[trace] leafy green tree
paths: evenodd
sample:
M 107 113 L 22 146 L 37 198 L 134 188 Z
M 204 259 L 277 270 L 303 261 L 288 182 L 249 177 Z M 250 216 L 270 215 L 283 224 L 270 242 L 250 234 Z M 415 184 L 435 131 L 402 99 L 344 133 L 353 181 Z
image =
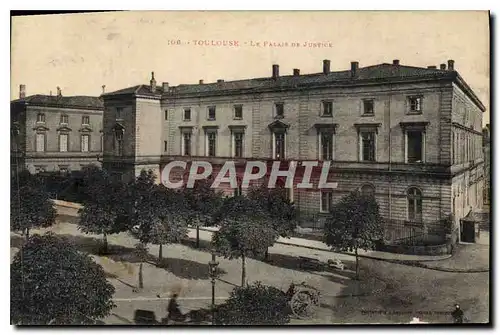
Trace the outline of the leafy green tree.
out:
M 297 225 L 296 216 L 297 212 L 293 202 L 291 202 L 287 193 L 287 189 L 279 187 L 277 188 L 268 188 L 266 182 L 265 182 L 256 187 L 251 187 L 248 192 L 247 195 L 250 199 L 256 201 L 269 215 L 270 220 L 269 224 L 276 230 L 281 237 L 289 237 L 294 231 Z M 268 248 L 266 251 L 265 258 L 268 259 Z
M 121 181 L 112 179 L 105 170 L 93 166 L 84 171 L 84 185 L 83 189 L 86 196 L 84 207 L 79 210 L 80 218 L 78 228 L 81 232 L 103 235 L 103 247 L 102 252 L 106 253 L 108 250 L 107 236 L 126 231 L 130 229 L 130 223 L 128 219 L 130 207 L 126 184 Z
M 129 185 L 133 200 L 133 213 L 131 221 L 134 228 L 131 231 L 132 235 L 138 239 L 141 243 L 145 244 L 149 243 L 159 245 L 159 254 L 158 256 L 159 264 L 163 264 L 163 244 L 177 243 L 187 236 L 188 229 L 185 219 L 186 207 L 180 192 L 170 189 L 155 183 L 155 175 L 151 170 L 147 171 L 143 170 L 137 178 L 134 183 Z
M 114 306 L 112 299 L 114 288 L 106 279 L 105 273 L 101 266 L 95 263 L 91 257 L 80 252 L 66 240 L 51 233 L 31 236 L 23 248 L 17 253 L 11 266 L 11 278 L 10 282 L 11 300 L 11 323 L 19 325 L 48 325 L 93 324 L 98 320 L 108 316 Z
M 362 195 L 359 191 L 354 191 L 344 197 L 336 204 L 332 208 L 330 214 L 325 223 L 324 236 L 324 242 L 338 251 L 343 252 L 355 252 L 356 260 L 356 278 L 359 278 L 359 264 L 358 249 L 369 250 L 374 249 L 376 245 L 383 237 L 383 219 L 379 212 L 379 207 L 374 197 Z
M 57 214 L 52 201 L 44 190 L 40 179 L 32 175 L 27 171 L 23 171 L 13 177 L 11 188 L 11 205 L 10 209 L 11 221 L 11 230 L 22 232 L 28 239 L 31 228 L 49 227 L 54 224 Z
M 275 287 L 262 285 L 259 281 L 254 284 L 242 287 L 237 287 L 232 291 L 228 300 L 217 308 L 215 315 L 216 324 L 223 325 L 283 325 L 289 323 L 290 319 L 288 300 L 286 294 Z
M 222 204 L 223 197 L 221 192 L 211 188 L 212 180 L 203 179 L 196 181 L 193 188 L 184 187 L 183 192 L 182 193 L 187 206 L 186 215 L 188 225 L 196 227 L 196 247 L 199 248 L 199 231 L 200 227 L 211 225 L 213 216 L 218 210 L 218 209 Z
M 245 285 L 246 274 L 245 263 L 246 256 L 253 256 L 264 253 L 268 247 L 273 245 L 279 234 L 273 227 L 269 225 L 269 214 L 256 202 L 251 200 L 244 196 L 238 196 L 236 197 L 226 198 L 218 213 L 214 217 L 219 228 L 212 236 L 212 242 L 217 252 L 225 258 L 232 259 L 242 258 L 242 277 L 241 286 Z

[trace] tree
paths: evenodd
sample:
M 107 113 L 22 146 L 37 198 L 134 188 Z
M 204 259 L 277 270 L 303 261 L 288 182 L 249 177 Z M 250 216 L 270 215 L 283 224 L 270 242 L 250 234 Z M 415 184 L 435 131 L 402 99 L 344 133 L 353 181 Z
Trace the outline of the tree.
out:
M 133 199 L 133 213 L 131 219 L 134 229 L 131 230 L 132 235 L 138 239 L 141 243 L 146 244 L 150 243 L 159 245 L 159 253 L 158 258 L 159 264 L 163 263 L 163 244 L 176 243 L 180 241 L 187 236 L 188 229 L 185 220 L 185 213 L 187 210 L 184 205 L 183 199 L 179 192 L 155 183 L 155 175 L 151 170 L 147 171 L 143 170 L 137 178 L 134 183 L 129 185 L 131 194 Z
M 262 285 L 259 281 L 254 284 L 242 287 L 237 287 L 232 291 L 228 300 L 216 309 L 215 318 L 217 324 L 230 325 L 283 325 L 289 323 L 290 319 L 288 301 L 286 294 L 275 287 Z
M 269 214 L 270 222 L 269 224 L 276 230 L 281 237 L 289 237 L 294 231 L 297 225 L 296 218 L 296 210 L 294 204 L 288 197 L 286 189 L 281 187 L 269 189 L 266 181 L 259 186 L 250 188 L 247 195 L 250 199 L 255 201 Z M 265 254 L 265 258 L 268 259 L 268 248 Z
M 242 258 L 242 286 L 244 286 L 246 277 L 245 260 L 246 256 L 253 256 L 265 252 L 269 246 L 273 245 L 278 236 L 278 232 L 273 227 L 269 225 L 269 214 L 263 210 L 258 203 L 243 196 L 238 196 L 225 199 L 223 204 L 215 216 L 215 219 L 220 228 L 212 235 L 212 242 L 217 252 L 225 258 L 232 259 Z
M 187 207 L 186 216 L 188 225 L 196 227 L 196 247 L 199 248 L 199 229 L 203 226 L 207 226 L 212 223 L 212 217 L 218 210 L 222 203 L 222 192 L 217 191 L 213 188 L 211 188 L 212 180 L 196 180 L 193 188 L 189 188 L 185 187 L 183 190 L 183 194 Z
M 44 190 L 40 179 L 35 176 L 31 175 L 27 170 L 14 176 L 11 187 L 11 206 L 10 210 L 11 220 L 11 231 L 20 231 L 29 239 L 29 233 L 32 228 L 48 227 L 54 224 L 57 214 L 52 201 Z
M 377 242 L 383 238 L 383 220 L 379 212 L 379 207 L 374 197 L 362 195 L 359 191 L 354 191 L 341 199 L 338 203 L 334 205 L 325 223 L 324 236 L 324 242 L 328 245 L 334 247 L 337 251 L 346 252 L 355 252 L 356 260 L 356 279 L 359 279 L 359 270 L 358 249 L 370 250 L 375 248 Z
M 85 200 L 84 207 L 79 210 L 80 218 L 78 229 L 85 233 L 103 234 L 103 247 L 102 252 L 106 253 L 108 250 L 107 236 L 125 231 L 130 228 L 130 223 L 128 219 L 130 206 L 126 191 L 126 185 L 121 181 L 112 179 L 105 170 L 92 166 L 85 170 L 83 179 L 84 183 Z
M 66 240 L 51 233 L 41 235 L 33 235 L 15 257 L 11 267 L 10 289 L 11 293 L 11 323 L 25 325 L 41 325 L 56 324 L 60 325 L 75 324 L 93 324 L 98 320 L 108 316 L 114 306 L 112 299 L 115 289 L 106 279 L 105 273 L 102 267 L 94 262 L 91 257 L 80 252 Z

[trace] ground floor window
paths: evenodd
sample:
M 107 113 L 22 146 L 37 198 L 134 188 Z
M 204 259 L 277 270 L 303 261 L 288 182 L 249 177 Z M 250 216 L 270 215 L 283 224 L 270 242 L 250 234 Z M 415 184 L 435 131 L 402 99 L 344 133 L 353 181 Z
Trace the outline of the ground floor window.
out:
M 331 212 L 330 211 L 332 206 L 332 192 L 330 191 L 322 191 L 321 194 L 320 208 L 320 212 L 325 213 Z

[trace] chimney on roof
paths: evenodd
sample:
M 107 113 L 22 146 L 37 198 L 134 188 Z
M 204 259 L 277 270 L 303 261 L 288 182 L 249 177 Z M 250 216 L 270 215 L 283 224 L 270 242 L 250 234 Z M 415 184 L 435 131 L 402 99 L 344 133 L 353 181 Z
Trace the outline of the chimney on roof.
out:
M 400 63 L 399 59 L 394 59 L 393 61 L 393 65 L 400 65 Z
M 200 86 L 201 85 L 204 83 L 203 79 L 200 79 L 199 82 Z
M 358 70 L 359 66 L 359 62 L 356 61 L 352 61 L 351 64 L 351 77 L 356 77 Z
M 272 66 L 272 77 L 273 79 L 277 79 L 279 76 L 279 65 L 275 64 L 273 65 Z
M 454 60 L 448 60 L 448 70 L 453 71 L 454 71 Z
M 105 91 L 106 85 L 102 85 L 102 94 L 105 94 Z
M 58 86 L 57 87 L 57 96 L 60 97 L 62 96 L 61 88 Z
M 26 96 L 26 85 L 22 84 L 21 84 L 19 88 L 19 97 L 20 99 L 24 99 Z
M 152 92 L 156 92 L 156 81 L 154 77 L 154 72 L 151 72 L 151 77 L 152 75 L 150 82 L 151 93 Z
M 442 70 L 446 70 L 446 64 L 440 64 L 440 69 Z
M 223 79 L 219 79 L 218 78 L 217 83 L 222 83 L 225 81 Z
M 426 67 L 429 69 L 437 69 L 437 67 L 433 65 Z
M 162 90 L 163 92 L 167 92 L 169 89 L 169 83 L 167 82 L 162 82 Z
M 293 69 L 293 75 L 295 76 L 299 76 L 300 74 L 300 69 Z
M 325 74 L 325 75 L 330 73 L 330 60 L 323 60 L 323 74 Z

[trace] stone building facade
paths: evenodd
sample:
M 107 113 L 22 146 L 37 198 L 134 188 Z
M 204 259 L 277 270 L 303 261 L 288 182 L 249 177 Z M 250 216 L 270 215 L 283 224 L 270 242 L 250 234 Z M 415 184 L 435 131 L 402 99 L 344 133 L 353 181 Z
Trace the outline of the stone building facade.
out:
M 238 174 L 242 173 L 244 163 L 251 160 L 282 161 L 285 170 L 291 160 L 301 162 L 313 160 L 330 163 L 329 181 L 338 183 L 334 190 L 315 190 L 293 189 L 288 192 L 301 212 L 314 214 L 327 212 L 333 203 L 352 190 L 357 189 L 375 194 L 384 217 L 405 222 L 436 222 L 454 213 L 455 225 L 474 208 L 482 205 L 483 172 L 483 156 L 481 144 L 481 120 L 485 107 L 455 69 L 453 59 L 442 65 L 423 68 L 401 65 L 399 61 L 364 67 L 360 67 L 358 62 L 351 62 L 349 70 L 330 71 L 330 60 L 324 60 L 320 73 L 301 75 L 297 68 L 291 75 L 280 75 L 278 65 L 273 65 L 270 77 L 233 81 L 223 81 L 170 87 L 168 83 L 157 84 L 153 74 L 149 85 L 139 85 L 103 95 L 104 107 L 104 166 L 122 178 L 130 179 L 144 168 L 154 170 L 159 177 L 167 162 L 176 160 L 213 162 L 215 170 L 228 160 L 235 161 Z M 176 171 L 172 178 L 183 178 L 183 171 Z M 319 178 L 317 173 L 312 173 L 313 184 Z M 238 193 L 242 191 L 229 189 L 226 184 L 225 191 Z
M 38 95 L 26 96 L 26 86 L 20 85 L 20 98 L 11 102 L 11 170 L 15 171 L 25 168 L 32 173 L 57 171 L 66 172 L 80 170 L 82 166 L 90 164 L 101 165 L 103 136 L 102 130 L 103 104 L 99 97 L 83 96 L 63 96 L 59 88 L 56 95 Z

